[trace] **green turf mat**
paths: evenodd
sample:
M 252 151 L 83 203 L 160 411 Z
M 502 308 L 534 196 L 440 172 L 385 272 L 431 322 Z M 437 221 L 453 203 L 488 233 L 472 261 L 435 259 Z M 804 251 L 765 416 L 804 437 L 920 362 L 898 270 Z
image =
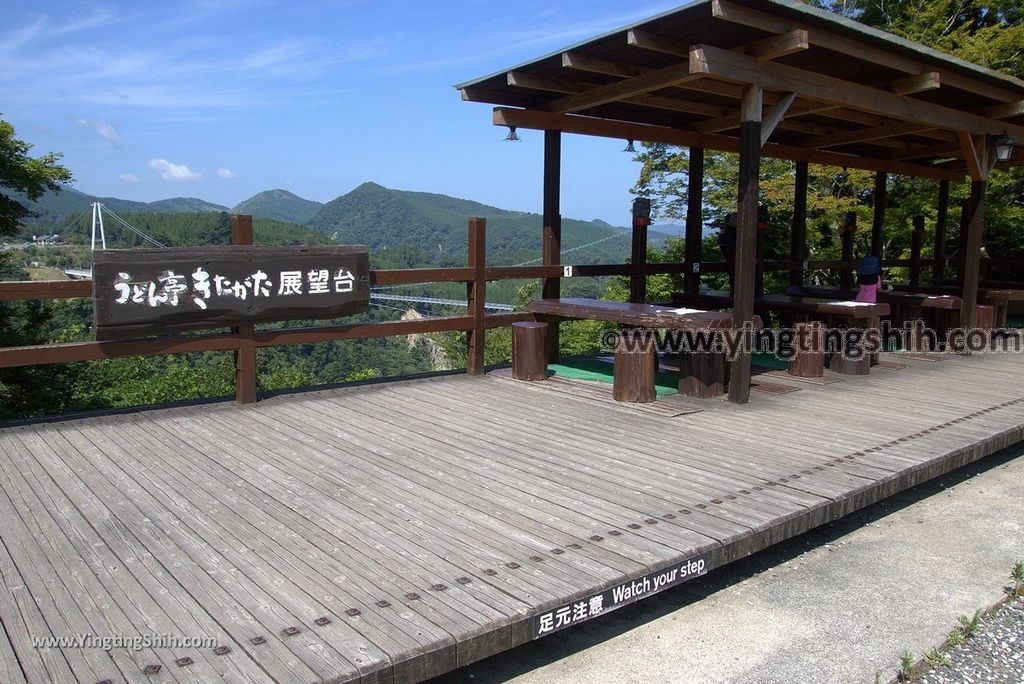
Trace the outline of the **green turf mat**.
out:
M 563 364 L 549 364 L 548 370 L 556 376 L 571 379 L 576 379 L 596 381 L 609 383 L 613 383 L 613 365 L 607 362 L 590 359 L 568 361 Z M 656 375 L 656 396 L 664 396 L 678 393 L 678 376 L 672 373 L 660 372 Z
M 768 367 L 774 369 L 781 369 L 783 370 L 788 368 L 788 361 L 778 358 L 773 354 L 758 352 L 752 355 L 752 364 L 757 366 Z

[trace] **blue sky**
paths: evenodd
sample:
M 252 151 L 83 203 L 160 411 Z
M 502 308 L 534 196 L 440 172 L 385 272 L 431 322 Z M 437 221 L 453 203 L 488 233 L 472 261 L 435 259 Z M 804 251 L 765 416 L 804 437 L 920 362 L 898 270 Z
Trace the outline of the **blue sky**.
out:
M 182 2 L 49 2 L 45 0 L 8 6 L 0 36 L 0 112 L 39 153 L 57 150 L 76 177 L 75 187 L 90 194 L 148 201 L 173 196 L 192 196 L 231 206 L 259 191 L 280 187 L 313 200 L 328 201 L 369 179 L 392 188 L 444 193 L 511 209 L 540 211 L 542 132 L 522 131 L 523 143 L 503 143 L 505 131 L 490 125 L 490 105 L 462 102 L 454 86 L 677 6 L 679 1 L 627 3 L 610 0 L 427 3 L 384 0 L 342 0 L 312 3 L 261 0 L 186 0 Z M 626 224 L 638 165 L 621 151 L 624 142 L 567 135 L 563 142 L 563 216 Z

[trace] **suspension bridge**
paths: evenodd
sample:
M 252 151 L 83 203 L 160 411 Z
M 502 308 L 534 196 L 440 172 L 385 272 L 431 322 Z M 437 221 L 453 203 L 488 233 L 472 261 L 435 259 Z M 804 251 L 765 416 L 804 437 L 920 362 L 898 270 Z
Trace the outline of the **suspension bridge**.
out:
M 104 214 L 108 216 L 119 225 L 147 243 L 159 248 L 166 248 L 167 246 L 136 228 L 101 203 L 97 202 L 92 204 L 92 215 L 90 240 L 91 250 L 107 248 Z M 392 288 L 409 286 L 383 286 L 371 288 L 371 303 L 382 308 L 399 308 L 390 306 L 382 302 L 393 302 L 411 304 L 460 307 L 468 306 L 467 300 L 420 296 L 412 294 L 391 294 L 383 291 Z M 629 234 L 626 230 L 581 245 L 561 250 L 560 255 L 564 256 Z M 92 275 L 91 269 L 79 269 L 70 268 L 62 270 L 69 279 L 89 279 Z M 483 308 L 494 311 L 515 311 L 514 307 L 509 304 L 486 302 Z M 541 257 L 515 264 L 514 266 L 527 266 L 541 261 Z

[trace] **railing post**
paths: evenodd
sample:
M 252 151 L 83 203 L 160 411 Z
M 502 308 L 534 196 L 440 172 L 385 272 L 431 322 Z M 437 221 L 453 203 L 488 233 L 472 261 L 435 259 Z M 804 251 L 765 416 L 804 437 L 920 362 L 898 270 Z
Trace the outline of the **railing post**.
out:
M 256 382 L 256 353 L 254 335 L 254 323 L 243 323 L 232 329 L 238 340 L 239 347 L 235 353 L 236 387 L 236 402 L 240 404 L 254 403 L 257 399 Z M 254 244 L 252 217 L 248 215 L 236 215 L 231 218 L 232 240 L 232 245 L 250 245 Z
M 467 332 L 467 375 L 482 375 L 484 371 L 485 334 L 486 266 L 486 220 L 482 218 L 470 218 L 468 224 L 468 267 L 473 270 L 473 280 L 467 284 L 467 298 L 469 314 L 473 319 L 473 328 Z
M 647 287 L 647 277 L 645 271 L 647 262 L 646 255 L 648 236 L 648 226 L 634 222 L 632 230 L 631 257 L 631 273 L 629 283 L 630 301 L 636 303 L 644 303 L 646 299 Z
M 922 244 L 925 228 L 925 220 L 923 216 L 918 215 L 913 217 L 913 229 L 911 237 L 909 279 L 910 284 L 917 285 L 920 277 L 920 261 Z

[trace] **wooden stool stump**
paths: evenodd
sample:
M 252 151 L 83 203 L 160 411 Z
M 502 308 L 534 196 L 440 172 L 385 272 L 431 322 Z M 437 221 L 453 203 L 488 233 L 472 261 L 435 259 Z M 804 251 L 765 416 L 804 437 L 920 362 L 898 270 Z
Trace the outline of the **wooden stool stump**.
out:
M 847 375 L 870 375 L 871 359 L 871 354 L 863 354 L 859 359 L 849 359 L 845 358 L 839 353 L 833 353 L 829 363 L 829 370 L 836 373 Z
M 548 325 L 543 322 L 527 322 L 512 322 L 512 375 L 514 379 L 526 381 L 538 381 L 547 379 L 547 360 L 545 342 Z
M 720 396 L 724 393 L 726 364 L 724 355 L 717 353 L 682 353 L 679 360 L 680 376 L 678 384 L 678 390 L 681 395 L 699 398 L 711 398 Z
M 827 327 L 819 322 L 798 322 L 794 326 L 797 335 L 794 341 L 796 355 L 790 360 L 787 370 L 788 374 L 796 377 L 813 378 L 823 378 Z M 806 344 L 806 350 L 801 349 L 802 344 Z
M 622 344 L 621 338 L 616 348 L 613 375 L 613 398 L 617 401 L 631 403 L 649 403 L 655 401 L 656 396 L 655 383 L 655 376 L 658 365 L 657 351 L 654 345 L 647 345 L 649 348 L 630 351 L 626 344 Z

